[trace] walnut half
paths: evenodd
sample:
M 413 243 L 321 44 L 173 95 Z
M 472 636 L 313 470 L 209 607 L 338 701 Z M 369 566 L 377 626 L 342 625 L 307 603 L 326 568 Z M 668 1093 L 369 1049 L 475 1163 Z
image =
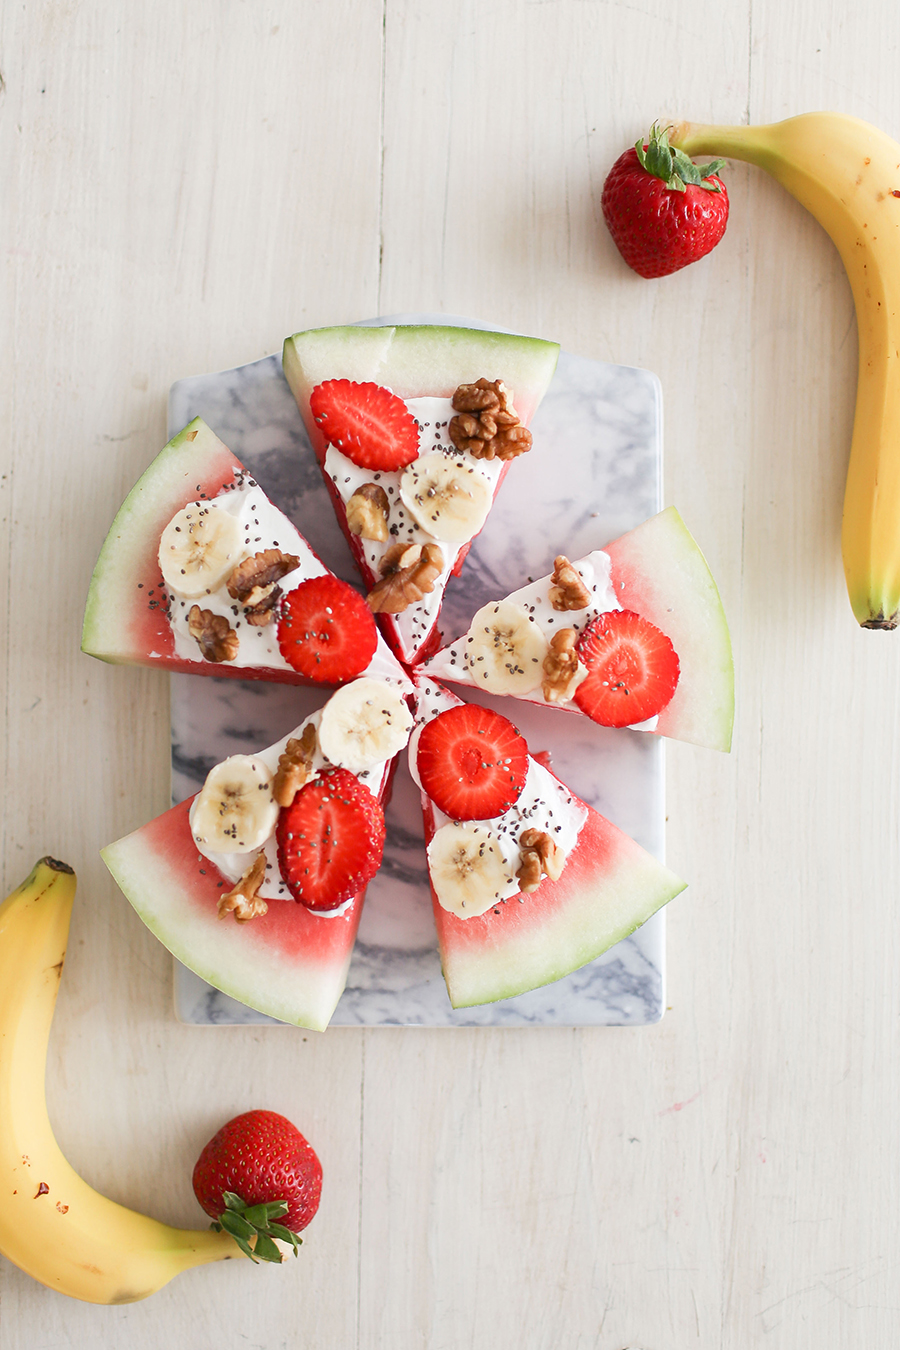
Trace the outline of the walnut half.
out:
M 276 584 L 266 589 L 261 599 L 252 605 L 245 606 L 244 613 L 245 621 L 250 625 L 257 627 L 266 627 L 273 618 L 278 604 L 283 595 L 283 589 Z
M 290 806 L 299 790 L 311 776 L 313 758 L 316 746 L 317 735 L 315 726 L 310 722 L 305 728 L 300 738 L 289 738 L 279 760 L 273 783 L 273 795 L 276 802 L 282 808 Z
M 386 492 L 380 485 L 372 482 L 363 484 L 355 490 L 347 502 L 346 509 L 347 526 L 351 533 L 365 539 L 384 542 L 389 538 L 388 522 L 390 511 L 390 503 Z
M 547 833 L 530 827 L 519 836 L 519 845 L 521 852 L 521 863 L 516 875 L 522 893 L 533 892 L 540 886 L 543 874 L 553 880 L 557 880 L 561 874 L 565 863 L 565 856 L 563 852 Z
M 443 570 L 443 554 L 438 545 L 431 543 L 423 545 L 397 543 L 387 550 L 380 563 L 382 578 L 368 593 L 367 602 L 373 613 L 401 613 L 433 590 L 435 582 Z
M 266 865 L 266 854 L 261 851 L 245 871 L 237 885 L 230 891 L 220 897 L 217 907 L 218 916 L 221 920 L 233 911 L 236 922 L 245 922 L 252 918 L 263 915 L 267 912 L 267 903 L 257 893 L 265 877 Z
M 204 659 L 216 663 L 235 660 L 239 649 L 239 639 L 237 634 L 230 626 L 226 618 L 194 604 L 188 613 L 188 627 L 190 635 L 197 641 Z
M 578 634 L 574 627 L 557 630 L 550 640 L 548 651 L 543 662 L 542 694 L 546 702 L 551 703 L 563 702 L 571 698 L 575 688 L 580 681 L 579 676 L 581 669 L 576 649 Z
M 591 595 L 578 571 L 565 555 L 559 555 L 555 558 L 549 596 L 554 611 L 574 611 L 586 608 L 590 602 Z
M 230 596 L 245 605 L 257 603 L 269 588 L 300 565 L 299 557 L 282 553 L 281 549 L 273 548 L 258 552 L 243 561 L 234 568 L 227 581 L 227 589 Z
M 512 395 L 500 380 L 492 381 L 482 378 L 471 384 L 460 385 L 453 396 L 452 405 L 457 415 L 450 420 L 448 431 L 451 440 L 456 448 L 467 452 L 476 458 L 508 460 L 530 450 L 532 443 L 531 433 L 522 425 L 512 403 Z

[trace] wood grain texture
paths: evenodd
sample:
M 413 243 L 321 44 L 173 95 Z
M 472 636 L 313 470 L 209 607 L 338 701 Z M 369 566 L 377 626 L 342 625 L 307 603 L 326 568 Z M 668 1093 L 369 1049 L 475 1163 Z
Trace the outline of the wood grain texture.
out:
M 222 1120 L 255 1104 L 284 1111 L 311 1137 L 326 1167 L 322 1207 L 297 1260 L 282 1271 L 223 1266 L 189 1272 L 145 1304 L 103 1310 L 63 1300 L 0 1259 L 0 1345 L 151 1348 L 163 1344 L 332 1350 L 720 1350 L 888 1347 L 900 1340 L 898 1159 L 893 1123 L 898 1106 L 898 639 L 856 629 L 844 591 L 839 552 L 840 505 L 855 392 L 855 326 L 849 289 L 833 246 L 800 207 L 759 171 L 731 166 L 729 232 L 709 259 L 668 279 L 644 283 L 622 264 L 601 222 L 598 199 L 609 164 L 657 117 L 763 122 L 821 106 L 857 114 L 900 137 L 899 18 L 887 0 L 869 0 L 849 19 L 841 6 L 750 1 L 392 0 L 83 4 L 37 1 L 0 10 L 0 182 L 4 183 L 0 493 L 4 684 L 2 870 L 7 890 L 48 850 L 76 865 L 81 882 L 47 1078 L 51 1113 L 67 1155 L 95 1186 L 169 1221 L 200 1224 L 189 1183 L 195 1154 Z M 668 750 L 668 863 L 691 883 L 669 910 L 669 1014 L 649 1030 L 333 1030 L 320 1037 L 280 1028 L 197 1030 L 173 1022 L 169 958 L 108 880 L 97 850 L 162 809 L 169 789 L 166 680 L 92 661 L 78 652 L 82 606 L 95 555 L 120 500 L 162 444 L 170 381 L 277 351 L 290 330 L 403 310 L 445 310 L 553 338 L 586 356 L 649 367 L 663 380 L 667 492 L 707 553 L 733 624 L 739 711 L 731 757 L 673 745 Z

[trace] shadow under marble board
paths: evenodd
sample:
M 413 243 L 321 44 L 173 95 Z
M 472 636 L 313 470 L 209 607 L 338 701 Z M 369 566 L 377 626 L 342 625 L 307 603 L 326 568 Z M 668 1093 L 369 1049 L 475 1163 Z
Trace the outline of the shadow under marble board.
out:
M 532 423 L 534 449 L 515 463 L 459 578 L 451 578 L 440 621 L 446 642 L 463 633 L 479 606 L 552 569 L 555 553 L 578 557 L 610 541 L 661 509 L 661 393 L 658 379 L 647 371 L 589 360 L 563 352 L 553 382 Z M 664 1008 L 665 912 L 660 913 L 593 963 L 550 986 L 498 1003 L 456 1011 L 451 1009 L 440 970 L 426 869 L 419 798 L 402 756 L 386 818 L 388 838 L 383 865 L 368 890 L 346 989 L 330 1025 L 527 1026 L 643 1025 L 660 1020 Z M 359 582 L 277 354 L 233 370 L 181 380 L 170 390 L 169 435 L 200 414 L 247 467 L 334 572 L 357 587 Z M 519 701 L 512 715 L 534 751 L 551 750 L 554 770 L 583 798 L 662 860 L 664 845 L 664 768 L 662 740 L 644 733 L 601 728 L 577 717 Z M 322 701 L 321 690 L 173 674 L 171 700 L 173 801 L 196 793 L 212 765 L 231 754 L 247 753 L 279 739 Z M 212 1025 L 271 1022 L 269 1018 L 225 996 L 176 962 L 175 1011 L 182 1022 Z M 404 315 L 370 323 L 468 322 L 446 316 Z M 509 702 L 475 692 L 470 696 L 509 714 Z

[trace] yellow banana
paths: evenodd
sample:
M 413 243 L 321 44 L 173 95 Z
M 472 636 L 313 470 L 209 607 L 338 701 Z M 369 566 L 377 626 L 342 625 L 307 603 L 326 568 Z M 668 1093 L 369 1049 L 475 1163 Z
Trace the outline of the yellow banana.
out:
M 711 154 L 746 160 L 768 171 L 806 207 L 831 236 L 845 265 L 854 298 L 859 336 L 859 373 L 854 425 L 844 504 L 842 546 L 846 579 L 852 608 L 859 623 L 866 628 L 894 629 L 900 621 L 900 144 L 866 122 L 840 114 L 816 112 L 761 126 L 721 126 L 681 123 L 670 135 L 670 141 L 690 155 Z
M 226 1233 L 176 1229 L 121 1206 L 95 1191 L 73 1170 L 60 1151 L 47 1116 L 44 1083 L 47 1043 L 64 960 L 76 879 L 68 865 L 44 857 L 23 884 L 0 905 L 0 1253 L 47 1286 L 84 1301 L 109 1305 L 137 1301 L 156 1291 L 179 1272 L 196 1265 L 240 1255 L 238 1247 Z

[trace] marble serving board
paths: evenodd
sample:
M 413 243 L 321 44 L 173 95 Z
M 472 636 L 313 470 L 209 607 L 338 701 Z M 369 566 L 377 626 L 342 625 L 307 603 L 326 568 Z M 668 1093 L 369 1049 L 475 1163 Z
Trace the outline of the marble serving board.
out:
M 443 636 L 449 642 L 465 631 L 479 606 L 552 569 L 555 553 L 578 557 L 606 543 L 661 509 L 661 391 L 657 377 L 643 370 L 593 361 L 563 352 L 553 382 L 532 423 L 534 448 L 513 464 L 482 534 L 474 542 L 461 577 L 450 580 L 441 617 Z M 346 988 L 330 1025 L 519 1026 L 643 1025 L 659 1020 L 664 1010 L 665 915 L 663 911 L 592 964 L 549 986 L 502 1002 L 458 1011 L 451 1009 L 440 970 L 426 869 L 419 797 L 402 756 L 386 817 L 388 838 L 382 869 L 370 884 Z M 357 587 L 359 582 L 277 354 L 233 370 L 181 380 L 170 390 L 169 435 L 200 414 L 239 458 L 334 572 Z M 664 747 L 652 734 L 601 728 L 566 712 L 495 698 L 467 689 L 464 694 L 513 716 L 533 751 L 551 750 L 553 768 L 583 798 L 662 860 L 664 847 Z M 230 754 L 249 753 L 279 739 L 325 700 L 321 691 L 250 681 L 172 675 L 171 704 L 173 802 L 194 794 L 213 765 Z M 273 1021 L 221 993 L 176 962 L 175 1009 L 180 1021 L 208 1026 Z M 406 315 L 369 321 L 373 324 L 431 322 L 479 325 L 446 316 Z

